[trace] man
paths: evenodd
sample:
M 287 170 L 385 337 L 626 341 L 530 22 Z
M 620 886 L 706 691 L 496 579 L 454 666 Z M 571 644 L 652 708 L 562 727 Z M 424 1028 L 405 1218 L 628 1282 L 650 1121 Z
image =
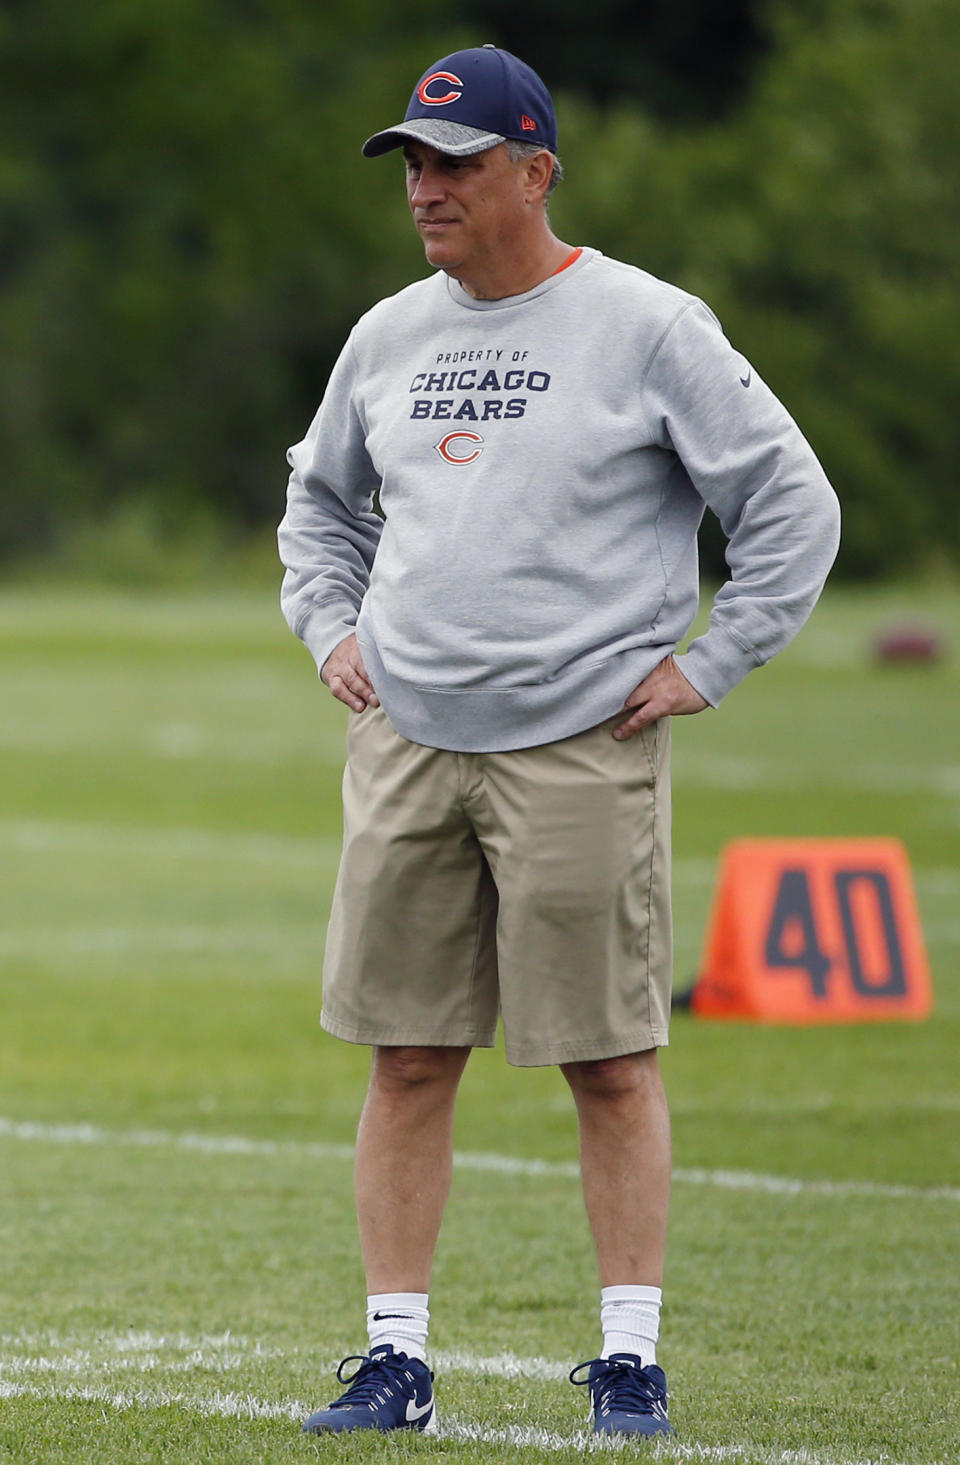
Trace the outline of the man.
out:
M 656 1360 L 670 1169 L 669 1123 L 656 1052 L 666 1042 L 670 995 L 668 718 L 702 711 L 788 642 L 813 608 L 837 548 L 837 501 L 801 432 L 698 300 L 632 267 L 560 241 L 550 230 L 545 201 L 558 172 L 553 102 L 539 77 L 510 53 L 484 46 L 440 59 L 419 80 L 402 123 L 366 141 L 367 157 L 403 147 L 409 205 L 434 275 L 377 304 L 352 331 L 306 439 L 292 450 L 287 512 L 280 530 L 285 616 L 313 653 L 327 688 L 352 710 L 344 788 L 344 844 L 325 961 L 322 1023 L 334 1035 L 373 1047 L 372 1073 L 356 1144 L 356 1196 L 368 1295 L 369 1348 L 341 1399 L 307 1419 L 306 1431 L 437 1427 L 426 1356 L 430 1267 L 451 1177 L 454 1096 L 472 1045 L 492 1045 L 500 1011 L 509 1061 L 522 1065 L 560 1064 L 577 1106 L 583 1187 L 600 1270 L 603 1348 L 583 1369 L 598 1433 L 669 1434 L 665 1377 Z M 729 580 L 717 594 L 708 631 L 675 656 L 698 606 L 696 534 L 707 503 L 728 535 Z

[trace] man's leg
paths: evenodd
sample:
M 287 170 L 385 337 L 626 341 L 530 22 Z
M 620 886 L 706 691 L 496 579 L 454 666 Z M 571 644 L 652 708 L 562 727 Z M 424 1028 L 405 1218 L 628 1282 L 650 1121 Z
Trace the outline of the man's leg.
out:
M 590 1386 L 595 1431 L 602 1434 L 669 1434 L 666 1379 L 656 1360 L 671 1167 L 669 1116 L 654 1048 L 622 1057 L 563 1065 L 563 1071 L 575 1098 L 579 1117 L 581 1166 L 585 1202 L 597 1252 L 601 1281 L 602 1356 L 573 1370 L 571 1381 Z
M 433 1256 L 452 1175 L 453 1114 L 458 1085 L 471 1050 L 467 1047 L 375 1047 L 370 1082 L 360 1121 L 356 1151 L 355 1186 L 361 1245 L 368 1293 L 428 1293 Z
M 367 1280 L 367 1317 L 371 1351 L 352 1374 L 337 1373 L 349 1387 L 340 1399 L 310 1415 L 302 1428 L 316 1434 L 363 1429 L 414 1429 L 432 1434 L 437 1429 L 431 1373 L 425 1361 L 429 1283 L 433 1257 L 452 1174 L 453 1115 L 458 1084 L 470 1053 L 470 1047 L 375 1046 L 370 1081 L 359 1125 L 355 1167 L 355 1188 L 362 1251 Z
M 620 1057 L 562 1065 L 562 1070 L 573 1092 L 579 1119 L 581 1173 L 586 1207 L 596 1249 L 602 1287 L 630 1285 L 662 1286 L 670 1185 L 671 1157 L 669 1114 L 655 1049 Z

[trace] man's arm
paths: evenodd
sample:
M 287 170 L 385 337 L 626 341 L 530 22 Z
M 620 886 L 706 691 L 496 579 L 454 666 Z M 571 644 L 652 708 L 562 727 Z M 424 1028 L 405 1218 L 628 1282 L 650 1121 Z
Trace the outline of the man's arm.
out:
M 380 704 L 368 676 L 357 642 L 356 635 L 351 633 L 327 657 L 320 670 L 320 675 L 332 694 L 355 712 L 360 713 L 368 707 L 378 707 Z
M 287 622 L 312 653 L 321 675 L 331 657 L 352 634 L 370 576 L 384 523 L 372 509 L 372 500 L 380 481 L 366 450 L 364 425 L 355 395 L 357 368 L 350 341 L 332 372 L 325 396 L 305 439 L 287 453 L 291 469 L 287 493 L 287 509 L 278 531 L 279 556 L 286 568 L 280 600 Z M 340 675 L 345 689 L 348 683 L 335 668 L 329 675 Z
M 814 453 L 788 412 L 726 338 L 708 308 L 695 301 L 682 313 L 664 339 L 648 371 L 643 397 L 653 437 L 663 448 L 676 453 L 701 500 L 716 513 L 727 539 L 726 558 L 731 575 L 715 596 L 708 629 L 674 663 L 692 688 L 714 707 L 751 670 L 769 660 L 790 642 L 812 611 L 838 549 L 840 505 Z
M 658 664 L 626 699 L 625 708 L 635 710 L 614 728 L 612 735 L 616 740 L 626 740 L 663 716 L 694 714 L 704 710 L 710 705 L 688 682 L 671 655 Z

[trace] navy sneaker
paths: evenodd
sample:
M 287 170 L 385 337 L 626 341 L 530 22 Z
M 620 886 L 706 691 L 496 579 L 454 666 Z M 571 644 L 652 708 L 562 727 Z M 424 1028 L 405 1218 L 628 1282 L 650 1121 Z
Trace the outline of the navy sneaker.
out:
M 412 1429 L 435 1434 L 437 1425 L 432 1384 L 434 1375 L 423 1362 L 393 1349 L 392 1345 L 386 1344 L 373 1349 L 369 1356 L 352 1356 L 343 1360 L 337 1370 L 338 1381 L 349 1385 L 345 1393 L 328 1407 L 312 1414 L 303 1425 L 304 1432 L 317 1434 L 365 1429 L 388 1431 L 396 1429 Z M 345 1365 L 355 1361 L 360 1365 L 352 1374 L 344 1374 Z
M 597 1434 L 625 1434 L 652 1435 L 673 1433 L 667 1414 L 667 1392 L 664 1371 L 654 1363 L 643 1369 L 639 1356 L 627 1353 L 616 1353 L 605 1359 L 598 1358 L 579 1365 L 569 1375 L 571 1382 L 577 1385 L 589 1385 L 594 1413 L 594 1429 Z M 588 1370 L 587 1377 L 575 1377 L 583 1368 Z

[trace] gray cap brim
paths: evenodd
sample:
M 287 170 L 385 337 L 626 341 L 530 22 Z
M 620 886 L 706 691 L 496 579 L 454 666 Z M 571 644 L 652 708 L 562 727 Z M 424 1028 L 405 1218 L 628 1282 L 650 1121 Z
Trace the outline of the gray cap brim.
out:
M 365 157 L 378 156 L 401 146 L 409 139 L 424 143 L 452 156 L 467 156 L 487 150 L 506 140 L 502 135 L 488 132 L 463 124 L 431 118 L 414 118 L 371 136 L 363 145 L 362 152 Z

